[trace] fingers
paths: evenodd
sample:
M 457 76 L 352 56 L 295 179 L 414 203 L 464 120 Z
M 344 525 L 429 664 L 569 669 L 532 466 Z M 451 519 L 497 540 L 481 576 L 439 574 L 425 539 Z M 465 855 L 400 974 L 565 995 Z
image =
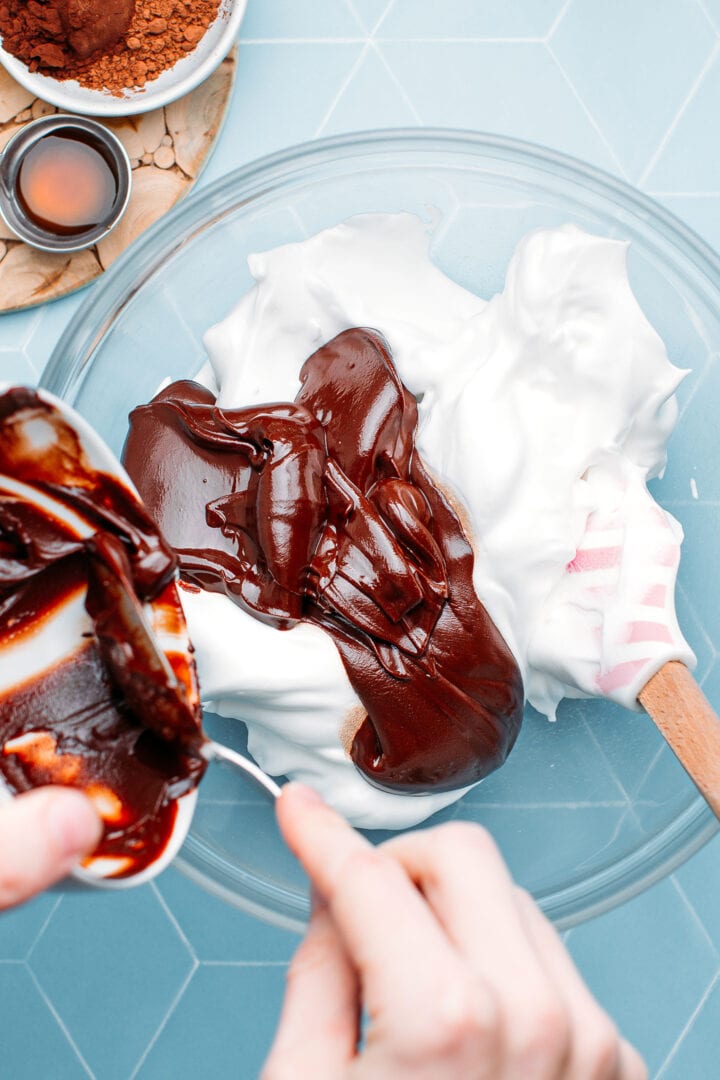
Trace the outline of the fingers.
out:
M 626 1043 L 587 989 L 558 936 L 528 895 L 516 887 L 491 837 L 478 826 L 456 823 L 401 836 L 375 849 L 309 790 L 294 784 L 284 788 L 277 812 L 286 839 L 326 902 L 330 925 L 319 930 L 336 935 L 335 948 L 346 948 L 344 963 L 357 969 L 371 1024 L 362 1059 L 372 1075 L 421 1078 L 442 1075 L 526 1080 L 646 1080 L 646 1070 L 638 1054 Z M 299 1032 L 308 1023 L 299 1007 L 290 1029 Z M 350 1039 L 346 1020 L 341 1051 L 347 1055 Z M 353 1025 L 357 1022 L 357 1004 L 354 998 Z
M 439 1044 L 456 1035 L 467 1045 L 495 1025 L 494 1003 L 466 969 L 435 917 L 399 864 L 362 838 L 312 792 L 298 784 L 286 784 L 278 804 L 278 818 L 287 843 L 301 861 L 315 888 L 326 902 L 352 962 L 357 967 L 374 1038 L 385 1039 L 399 1063 L 404 1066 L 424 1049 L 430 1054 L 443 1048 L 429 1046 L 433 1037 Z
M 0 807 L 0 910 L 22 902 L 64 877 L 72 870 L 82 856 L 92 851 L 99 841 L 102 831 L 102 824 L 90 801 L 78 791 L 67 788 L 43 788 L 18 796 Z
M 568 1080 L 585 1080 L 590 1077 L 600 1080 L 642 1080 L 646 1075 L 645 1066 L 636 1051 L 621 1039 L 614 1023 L 595 1000 L 580 975 L 555 929 L 524 890 L 517 890 L 517 901 L 523 922 L 540 961 L 562 997 L 569 1016 L 572 1033 L 571 1048 L 566 1071 Z
M 528 1080 L 562 1075 L 571 1046 L 571 1026 L 565 1003 L 542 963 L 525 929 L 516 900 L 516 887 L 498 850 L 489 834 L 478 826 L 458 822 L 393 838 L 382 847 L 398 860 L 423 893 L 463 960 L 491 990 L 505 1019 L 503 1049 L 508 1075 Z
M 339 934 L 325 904 L 321 902 L 315 906 L 304 940 L 297 951 L 288 972 L 286 991 L 280 1022 L 261 1080 L 284 1080 L 299 1076 L 312 1077 L 316 1080 L 336 1080 L 354 1056 L 359 1035 L 360 1001 L 355 969 L 349 960 Z
M 648 1080 L 648 1070 L 644 1061 L 636 1049 L 625 1040 L 621 1038 L 620 1055 L 620 1064 L 617 1080 Z

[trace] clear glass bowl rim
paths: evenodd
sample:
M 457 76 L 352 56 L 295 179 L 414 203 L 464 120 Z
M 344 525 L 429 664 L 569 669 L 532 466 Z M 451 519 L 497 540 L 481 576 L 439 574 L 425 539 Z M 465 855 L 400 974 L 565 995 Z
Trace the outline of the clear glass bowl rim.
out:
M 720 257 L 701 237 L 653 199 L 605 171 L 560 152 L 521 140 L 481 132 L 447 129 L 411 128 L 368 131 L 310 141 L 261 158 L 229 173 L 188 197 L 137 240 L 97 282 L 57 343 L 41 378 L 41 386 L 63 398 L 80 379 L 107 331 L 125 306 L 168 257 L 204 228 L 238 208 L 340 160 L 357 156 L 368 161 L 390 153 L 408 160 L 429 152 L 447 155 L 448 162 L 455 155 L 476 154 L 540 170 L 616 204 L 636 219 L 640 233 L 656 232 L 689 263 L 693 271 L 693 285 L 710 308 L 720 308 Z M 562 928 L 573 926 L 628 900 L 676 869 L 699 849 L 720 829 L 720 824 L 700 795 L 668 826 L 625 857 L 586 878 L 535 896 L 545 912 Z M 201 846 L 190 836 L 186 851 L 176 859 L 176 865 L 215 894 L 277 924 L 302 930 L 310 907 L 282 889 L 227 874 L 227 868 L 213 867 L 214 876 L 207 876 Z M 237 896 L 235 886 L 240 884 L 245 895 Z

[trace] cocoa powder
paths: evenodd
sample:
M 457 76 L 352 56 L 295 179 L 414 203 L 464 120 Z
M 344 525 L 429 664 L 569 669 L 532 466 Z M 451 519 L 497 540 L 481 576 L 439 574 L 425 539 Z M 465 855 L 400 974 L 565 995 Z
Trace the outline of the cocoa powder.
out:
M 124 89 L 140 88 L 192 52 L 219 14 L 220 0 L 136 0 L 131 18 L 132 0 L 53 0 L 0 0 L 0 32 L 4 49 L 28 65 L 29 71 L 39 71 L 60 80 L 76 80 L 83 86 L 120 95 Z M 100 46 L 87 56 L 88 42 L 100 42 Z M 82 13 L 85 22 L 78 28 L 78 11 Z M 117 29 L 123 25 L 123 12 L 125 31 L 118 36 Z

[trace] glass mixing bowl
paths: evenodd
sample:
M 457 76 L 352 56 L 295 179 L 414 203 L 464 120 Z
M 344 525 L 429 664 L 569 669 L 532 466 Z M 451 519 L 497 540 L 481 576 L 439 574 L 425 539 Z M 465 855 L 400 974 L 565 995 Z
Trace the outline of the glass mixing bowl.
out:
M 720 401 L 720 262 L 712 250 L 668 212 L 620 181 L 562 155 L 520 142 L 477 134 L 430 130 L 363 134 L 312 143 L 251 164 L 194 195 L 155 226 L 96 285 L 51 357 L 42 384 L 79 409 L 119 454 L 125 437 L 129 409 L 153 396 L 162 379 L 193 376 L 205 360 L 202 332 L 226 314 L 251 283 L 246 254 L 300 238 L 362 211 L 405 211 L 440 216 L 433 243 L 436 260 L 458 282 L 487 297 L 499 290 L 515 243 L 530 229 L 572 221 L 591 232 L 630 240 L 629 269 L 634 291 L 676 364 L 693 370 L 680 387 L 681 418 L 671 441 L 666 476 L 654 484 L 654 495 L 680 519 L 686 532 L 678 592 L 679 619 L 698 657 L 697 675 L 711 700 L 720 706 L 720 671 L 715 650 L 720 638 L 720 582 L 705 570 L 718 539 L 719 471 L 716 467 L 716 416 Z M 603 701 L 564 702 L 554 724 L 528 709 L 520 738 L 506 766 L 434 820 L 460 817 L 484 823 L 497 839 L 515 875 L 556 922 L 567 927 L 628 898 L 679 865 L 716 831 L 718 824 L 648 718 Z M 214 764 L 203 784 L 191 833 L 178 860 L 182 869 L 215 893 L 274 922 L 300 927 L 309 913 L 305 878 L 280 841 L 268 802 L 230 769 Z M 244 725 L 208 715 L 207 726 L 213 736 L 242 750 Z

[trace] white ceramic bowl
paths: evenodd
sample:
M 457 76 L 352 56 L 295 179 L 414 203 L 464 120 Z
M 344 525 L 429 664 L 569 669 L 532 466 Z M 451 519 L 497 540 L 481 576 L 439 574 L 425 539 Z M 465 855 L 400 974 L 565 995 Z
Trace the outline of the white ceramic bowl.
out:
M 177 798 L 177 812 L 171 833 L 165 846 L 150 864 L 128 877 L 113 877 L 118 861 L 112 857 L 97 855 L 90 857 L 83 866 L 76 869 L 72 876 L 84 884 L 115 890 L 121 890 L 148 882 L 160 873 L 172 862 L 182 845 L 190 828 L 198 798 L 197 787 Z M 132 483 L 119 462 L 90 424 L 67 405 L 41 390 L 41 397 L 59 409 L 78 436 L 83 452 L 95 468 L 117 478 L 134 491 Z M 15 679 L 12 663 L 0 664 L 0 692 L 10 688 Z M 15 796 L 0 774 L 0 805 Z M 68 652 L 72 650 L 76 629 L 72 614 L 67 623 L 70 635 Z M 152 602 L 145 607 L 146 614 L 152 626 Z M 9 389 L 9 384 L 0 380 L 0 395 Z M 172 648 L 178 649 L 177 637 Z M 0 739 L 0 749 L 4 744 L 4 739 Z
M 94 90 L 83 87 L 75 80 L 58 80 L 46 74 L 30 72 L 25 64 L 0 47 L 0 62 L 15 80 L 35 95 L 65 111 L 85 115 L 110 117 L 132 115 L 159 108 L 187 94 L 207 78 L 229 52 L 237 36 L 245 11 L 247 0 L 221 0 L 218 17 L 192 52 L 140 89 L 127 89 L 119 97 L 104 90 Z

